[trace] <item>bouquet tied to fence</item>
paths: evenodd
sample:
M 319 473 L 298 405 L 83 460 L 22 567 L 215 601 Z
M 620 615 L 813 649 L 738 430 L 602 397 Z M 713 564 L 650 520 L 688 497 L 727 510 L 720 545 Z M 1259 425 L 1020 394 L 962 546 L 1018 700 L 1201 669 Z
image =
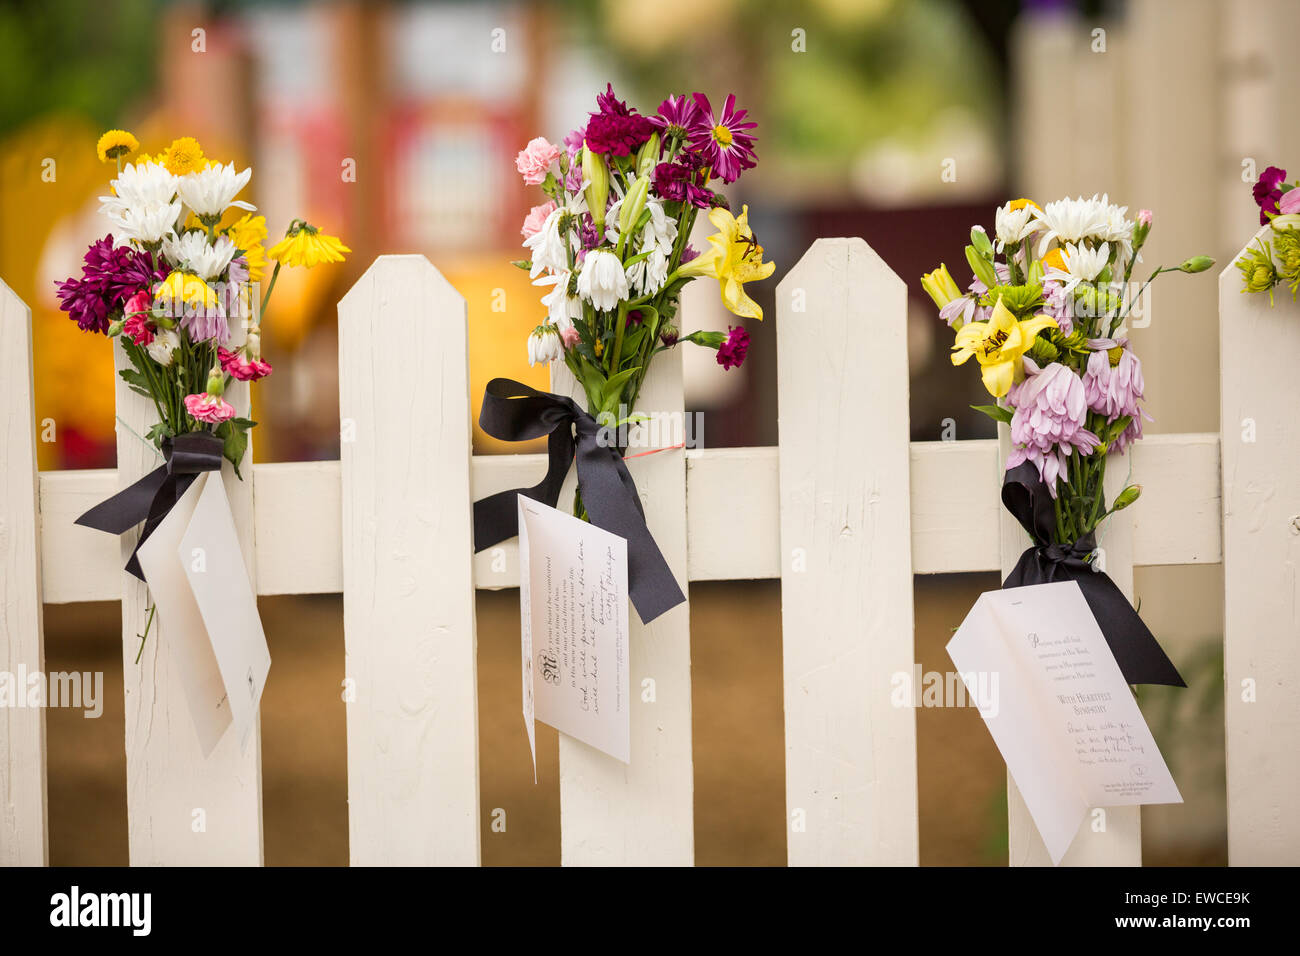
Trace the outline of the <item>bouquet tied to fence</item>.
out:
M 515 495 L 522 492 L 553 506 L 569 464 L 576 456 L 580 472 L 573 513 L 630 540 L 633 600 L 647 621 L 664 603 L 646 598 L 656 587 L 676 604 L 683 599 L 647 530 L 618 443 L 626 425 L 642 421 L 635 404 L 655 356 L 686 342 L 714 349 L 724 370 L 742 365 L 750 344 L 744 324 L 730 325 L 726 333 L 704 330 L 682 333 L 678 316 L 681 290 L 701 276 L 716 279 L 725 308 L 742 319 L 762 320 L 762 309 L 747 293 L 745 284 L 770 277 L 774 270 L 750 225 L 747 205 L 737 215 L 715 186 L 733 183 L 756 164 L 754 123 L 730 94 L 718 110 L 703 93 L 668 96 L 653 114 L 641 114 L 606 88 L 584 126 L 571 131 L 558 146 L 540 136 L 531 140 L 515 159 L 525 184 L 540 187 L 546 201 L 530 210 L 521 229 L 529 258 L 517 262 L 538 286 L 550 288 L 541 301 L 547 316 L 527 337 L 529 365 L 563 360 L 583 390 L 586 406 L 500 378 L 489 383 L 479 422 L 487 433 L 508 441 L 550 435 L 552 470 L 537 488 L 503 493 L 476 503 L 476 547 L 481 549 L 516 534 Z M 691 230 L 702 215 L 715 230 L 702 250 L 690 245 Z
M 1077 579 L 1129 683 L 1184 683 L 1122 593 L 1096 563 L 1097 529 L 1108 516 L 1133 504 L 1142 492 L 1139 485 L 1128 485 L 1108 504 L 1103 484 L 1109 454 L 1123 455 L 1142 436 L 1144 387 L 1141 363 L 1127 335 L 1127 322 L 1150 283 L 1165 272 L 1200 273 L 1214 261 L 1199 255 L 1172 267 L 1158 266 L 1141 285 L 1131 280 L 1152 225 L 1152 212 L 1143 209 L 1133 218 L 1103 195 L 1038 204 L 1025 198 L 1009 202 L 995 211 L 995 238 L 976 225 L 965 254 L 974 278 L 963 293 L 944 264 L 922 277 L 922 284 L 955 334 L 952 361 L 955 366 L 976 359 L 985 388 L 998 403 L 973 407 L 1009 427 L 1011 446 L 1002 494 L 1003 502 L 1034 539 L 1003 587 Z
M 1295 300 L 1300 289 L 1300 195 L 1299 182 L 1286 183 L 1287 171 L 1269 165 L 1253 185 L 1253 196 L 1260 210 L 1260 226 L 1271 225 L 1271 240 L 1260 238 L 1255 247 L 1246 251 L 1235 262 L 1242 276 L 1242 293 L 1267 293 L 1271 307 L 1275 286 L 1286 284 Z
M 253 170 L 209 159 L 196 139 L 182 136 L 154 155 L 136 154 L 140 144 L 130 132 L 112 129 L 101 137 L 97 146 L 100 161 L 116 163 L 117 174 L 99 203 L 112 229 L 86 251 L 82 273 L 58 284 L 59 305 L 84 331 L 118 340 L 130 365 L 118 372 L 131 390 L 151 400 L 159 418 L 142 438 L 155 445 L 165 460 L 159 469 L 80 517 L 77 523 L 119 535 L 142 521 L 146 524 L 126 569 L 143 581 L 138 551 L 200 473 L 219 471 L 224 458 L 238 474 L 254 421 L 239 415 L 224 395 L 233 381 L 254 382 L 273 373 L 261 350 L 263 318 L 281 268 L 342 261 L 349 248 L 302 219 L 292 220 L 282 239 L 266 249 L 267 225 L 251 203 L 236 198 L 249 182 Z M 272 261 L 275 265 L 264 295 L 258 292 Z M 234 341 L 235 328 L 246 330 L 242 342 Z

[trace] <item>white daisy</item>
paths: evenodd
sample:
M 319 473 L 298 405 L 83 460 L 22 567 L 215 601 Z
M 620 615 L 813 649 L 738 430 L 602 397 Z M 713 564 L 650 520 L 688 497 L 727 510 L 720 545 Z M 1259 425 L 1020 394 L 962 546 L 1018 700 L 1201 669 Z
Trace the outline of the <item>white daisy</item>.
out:
M 1094 249 L 1083 244 L 1067 243 L 1061 250 L 1062 259 L 1065 264 L 1064 270 L 1054 265 L 1048 266 L 1045 277 L 1047 281 L 1061 281 L 1063 291 L 1069 292 L 1082 281 L 1094 281 L 1108 264 L 1110 252 L 1110 244 L 1104 243 Z
M 172 231 L 183 210 L 181 204 L 176 198 L 178 178 L 156 163 L 127 164 L 111 183 L 113 195 L 99 197 L 102 211 L 112 224 L 116 243 L 120 245 L 131 239 L 143 242 L 156 242 Z
M 572 273 L 567 270 L 544 276 L 535 280 L 533 284 L 537 286 L 553 285 L 552 290 L 541 298 L 541 302 L 548 308 L 548 321 L 562 332 L 566 331 L 573 326 L 574 322 L 582 316 L 582 303 L 578 296 L 569 294 Z
M 168 367 L 172 362 L 173 354 L 180 346 L 179 337 L 175 331 L 168 329 L 159 329 L 155 334 L 153 340 L 145 347 L 148 354 L 161 366 Z
M 568 268 L 568 249 L 566 238 L 560 234 L 560 218 L 566 211 L 562 208 L 557 208 L 550 213 L 539 230 L 534 234 L 523 241 L 522 245 L 531 250 L 531 259 L 530 278 L 535 279 L 544 271 L 557 272 Z
M 255 211 L 255 205 L 234 198 L 248 182 L 252 172 L 251 167 L 237 174 L 234 164 L 223 164 L 215 163 L 201 170 L 191 172 L 179 178 L 177 189 L 181 199 L 200 217 L 221 217 L 231 205 L 247 211 Z
M 997 237 L 996 251 L 1002 252 L 1007 245 L 1015 246 L 1044 227 L 1042 221 L 1035 216 L 1036 208 L 1033 204 L 1027 203 L 1018 209 L 1011 209 L 1011 202 L 995 210 L 995 230 Z
M 544 324 L 536 327 L 529 336 L 527 345 L 530 368 L 538 363 L 548 364 L 563 356 L 563 345 L 560 334 L 560 330 L 549 324 Z
M 629 298 L 630 289 L 627 275 L 621 261 L 614 253 L 604 250 L 593 250 L 587 254 L 578 278 L 577 289 L 579 296 L 601 311 L 610 311 L 617 307 L 618 303 Z
M 1048 203 L 1040 210 L 1035 210 L 1034 217 L 1041 222 L 1044 230 L 1039 242 L 1038 254 L 1040 258 L 1044 255 L 1053 239 L 1063 245 L 1067 243 L 1078 243 L 1086 237 L 1099 236 L 1106 229 L 1109 222 L 1109 202 L 1096 194 L 1092 199 L 1079 198 L 1075 200 L 1067 198 Z
M 172 264 L 178 267 L 187 267 L 206 281 L 222 274 L 230 263 L 236 250 L 233 241 L 226 235 L 219 236 L 214 243 L 209 243 L 206 233 L 192 230 L 186 232 L 179 237 L 169 236 L 163 241 L 163 253 Z

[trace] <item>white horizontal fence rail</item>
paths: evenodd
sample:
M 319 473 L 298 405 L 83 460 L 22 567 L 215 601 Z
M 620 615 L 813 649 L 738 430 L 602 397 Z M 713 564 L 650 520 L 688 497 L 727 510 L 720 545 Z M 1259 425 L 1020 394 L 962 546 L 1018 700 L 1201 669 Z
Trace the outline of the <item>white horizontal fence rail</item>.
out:
M 1294 365 L 1300 350 L 1300 310 L 1281 285 L 1271 306 L 1267 294 L 1242 294 L 1241 275 L 1233 262 L 1219 277 L 1225 593 L 1225 711 L 1229 860 L 1231 865 L 1295 865 L 1300 862 L 1300 489 L 1300 380 Z M 1241 253 L 1269 238 L 1272 226 L 1265 226 Z
M 819 240 L 778 289 L 780 447 L 667 451 L 630 462 L 653 530 L 679 581 L 781 578 L 783 587 L 789 862 L 915 864 L 918 844 L 914 713 L 889 706 L 890 676 L 913 665 L 910 574 L 1002 570 L 1026 543 L 1000 507 L 1001 457 L 998 441 L 908 442 L 906 415 L 863 417 L 856 383 L 869 378 L 906 408 L 905 287 L 861 240 Z M 422 256 L 380 257 L 340 304 L 342 461 L 251 465 L 232 490 L 258 594 L 345 593 L 351 854 L 355 863 L 476 863 L 480 859 L 473 589 L 518 586 L 515 542 L 471 555 L 470 501 L 506 488 L 533 485 L 546 470 L 545 455 L 470 456 L 464 300 Z M 141 669 L 133 664 L 144 594 L 122 571 L 122 545 L 71 521 L 153 464 L 138 438 L 121 438 L 119 470 L 40 473 L 32 503 L 31 462 L 6 458 L 0 560 L 6 570 L 3 656 L 11 668 L 40 665 L 39 604 L 123 598 L 132 863 L 261 862 L 260 767 L 256 744 L 197 761 L 184 702 L 169 695 L 164 632 L 151 634 Z M 561 741 L 562 851 L 565 863 L 690 863 L 693 857 L 688 608 L 632 631 L 633 765 L 624 768 L 572 741 Z M 1132 566 L 1217 563 L 1224 557 L 1218 434 L 1152 435 L 1131 451 L 1132 479 L 1144 485 L 1142 502 L 1106 532 L 1107 568 L 1130 594 Z M 0 721 L 0 792 L 5 800 L 0 862 L 44 861 L 44 737 L 6 714 Z M 9 433 L 31 446 L 30 336 L 25 308 L 14 298 L 0 330 L 0 409 L 23 414 L 27 430 L 7 418 Z M 1136 823 L 1110 812 L 1109 837 L 1074 850 L 1073 862 L 1138 862 Z M 670 352 L 648 382 L 643 408 L 681 411 L 680 368 Z M 1038 838 L 1012 796 L 1012 862 L 1041 862 Z M 1274 459 L 1235 460 L 1233 481 L 1246 487 L 1278 472 Z M 1273 647 L 1269 673 L 1295 690 L 1294 633 L 1290 648 Z M 149 425 L 128 391 L 120 407 L 133 430 Z M 192 812 L 206 809 L 207 841 L 191 831 Z M 641 680 L 655 680 L 655 701 L 641 703 Z M 1287 817 L 1268 832 L 1294 835 L 1296 823 Z M 417 342 L 396 357 L 380 342 Z M 1237 388 L 1254 373 L 1224 368 Z M 1252 598 L 1276 604 L 1288 591 Z M 1242 577 L 1263 575 L 1262 557 Z M 1269 812 L 1237 802 L 1244 815 Z M 1247 765 L 1259 773 L 1263 749 Z

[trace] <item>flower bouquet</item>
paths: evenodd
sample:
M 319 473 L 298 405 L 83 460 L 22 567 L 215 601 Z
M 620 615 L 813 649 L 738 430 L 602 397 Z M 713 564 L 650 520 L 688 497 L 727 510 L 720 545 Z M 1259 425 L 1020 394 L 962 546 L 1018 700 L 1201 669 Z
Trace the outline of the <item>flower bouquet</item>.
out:
M 732 183 L 756 164 L 754 123 L 730 94 L 719 111 L 703 93 L 669 96 L 654 114 L 643 115 L 618 99 L 609 85 L 583 128 L 573 130 L 558 147 L 541 136 L 530 141 L 515 160 L 526 184 L 540 187 L 547 201 L 531 209 L 521 229 L 530 257 L 515 263 L 548 291 L 542 299 L 547 317 L 529 333 L 529 365 L 563 360 L 585 393 L 586 410 L 569 400 L 499 378 L 488 384 L 480 422 L 486 432 L 508 441 L 552 435 L 552 470 L 543 486 L 523 492 L 554 506 L 568 464 L 577 454 L 580 473 L 573 514 L 631 538 L 633 599 L 646 620 L 649 572 L 638 571 L 637 553 L 648 548 L 665 590 L 672 579 L 645 527 L 618 445 L 626 424 L 643 420 L 634 408 L 654 356 L 685 341 L 714 349 L 724 370 L 743 364 L 750 340 L 743 325 L 730 326 L 727 332 L 680 332 L 678 312 L 682 287 L 699 276 L 717 279 L 725 308 L 741 318 L 762 319 L 762 309 L 746 294 L 745 283 L 770 277 L 774 270 L 749 224 L 747 206 L 736 216 L 713 186 Z M 476 503 L 476 547 L 481 549 L 516 534 L 515 490 Z M 616 471 L 615 500 L 593 500 L 597 469 Z M 701 213 L 715 229 L 705 250 L 695 250 L 688 238 Z M 569 423 L 576 425 L 578 445 L 574 448 Z
M 1242 293 L 1267 293 L 1272 306 L 1274 286 L 1284 283 L 1288 286 L 1294 301 L 1300 288 L 1300 191 L 1296 188 L 1300 183 L 1285 183 L 1286 171 L 1269 165 L 1253 186 L 1254 198 L 1260 210 L 1260 226 L 1272 224 L 1272 242 L 1260 239 L 1257 246 L 1243 254 L 1236 263 L 1243 280 Z
M 140 155 L 123 164 L 140 146 L 132 134 L 116 129 L 101 136 L 97 149 L 102 162 L 114 161 L 118 172 L 100 206 L 113 231 L 89 247 L 81 273 L 58 284 L 60 307 L 85 331 L 118 339 L 129 365 L 118 372 L 132 390 L 152 401 L 159 419 L 143 438 L 159 448 L 165 465 L 77 519 L 79 524 L 121 534 L 143 520 L 147 523 L 126 569 L 144 581 L 138 555 L 142 547 L 200 473 L 219 470 L 224 457 L 238 474 L 254 421 L 239 416 L 223 395 L 232 381 L 252 382 L 270 375 L 273 367 L 261 356 L 261 322 L 281 267 L 342 261 L 348 248 L 303 220 L 293 220 L 281 241 L 266 249 L 267 224 L 250 203 L 236 198 L 249 181 L 252 171 L 208 159 L 194 138 L 180 137 L 156 155 Z M 259 285 L 272 260 L 275 264 L 265 294 L 258 300 Z M 241 342 L 233 341 L 235 322 L 247 332 Z
M 955 333 L 952 360 L 955 366 L 976 358 L 985 387 L 998 403 L 973 407 L 1009 427 L 1011 444 L 1002 496 L 1004 503 L 1034 539 L 1003 587 L 1077 579 L 1129 683 L 1184 683 L 1116 585 L 1095 564 L 1097 530 L 1105 518 L 1137 501 L 1141 486 L 1129 485 L 1108 505 L 1103 487 L 1108 454 L 1122 454 L 1142 436 L 1144 385 L 1141 364 L 1126 334 L 1126 321 L 1148 285 L 1164 272 L 1205 272 L 1214 260 L 1200 255 L 1173 267 L 1157 267 L 1140 286 L 1130 280 L 1152 225 L 1152 213 L 1142 209 L 1134 219 L 1105 197 L 1064 199 L 1041 206 L 1025 198 L 1010 202 L 995 211 L 995 240 L 976 225 L 965 253 L 974 278 L 963 294 L 944 265 L 922 277 L 922 285 Z

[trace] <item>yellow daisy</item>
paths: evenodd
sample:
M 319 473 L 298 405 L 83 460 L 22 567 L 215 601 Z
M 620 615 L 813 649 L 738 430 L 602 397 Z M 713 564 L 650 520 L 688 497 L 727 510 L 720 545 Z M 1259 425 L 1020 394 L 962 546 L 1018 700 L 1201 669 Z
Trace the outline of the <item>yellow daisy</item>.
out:
M 249 214 L 245 215 L 225 231 L 236 247 L 243 250 L 248 265 L 250 279 L 257 282 L 264 276 L 267 260 L 262 242 L 267 236 L 265 216 Z
M 295 220 L 283 239 L 266 252 L 269 258 L 287 266 L 302 266 L 310 268 L 323 263 L 344 261 L 344 253 L 352 252 L 338 237 L 327 235 L 305 222 Z
M 197 274 L 178 270 L 171 273 L 156 287 L 156 294 L 166 307 L 175 308 L 177 303 L 208 308 L 215 308 L 219 300 L 215 291 Z
M 120 159 L 139 149 L 139 142 L 129 131 L 114 129 L 106 132 L 99 138 L 96 148 L 97 154 L 101 162 L 106 162 L 112 159 Z
M 166 167 L 168 171 L 176 175 L 183 175 L 206 168 L 208 162 L 203 153 L 201 145 L 193 137 L 182 137 L 173 141 L 156 160 Z

